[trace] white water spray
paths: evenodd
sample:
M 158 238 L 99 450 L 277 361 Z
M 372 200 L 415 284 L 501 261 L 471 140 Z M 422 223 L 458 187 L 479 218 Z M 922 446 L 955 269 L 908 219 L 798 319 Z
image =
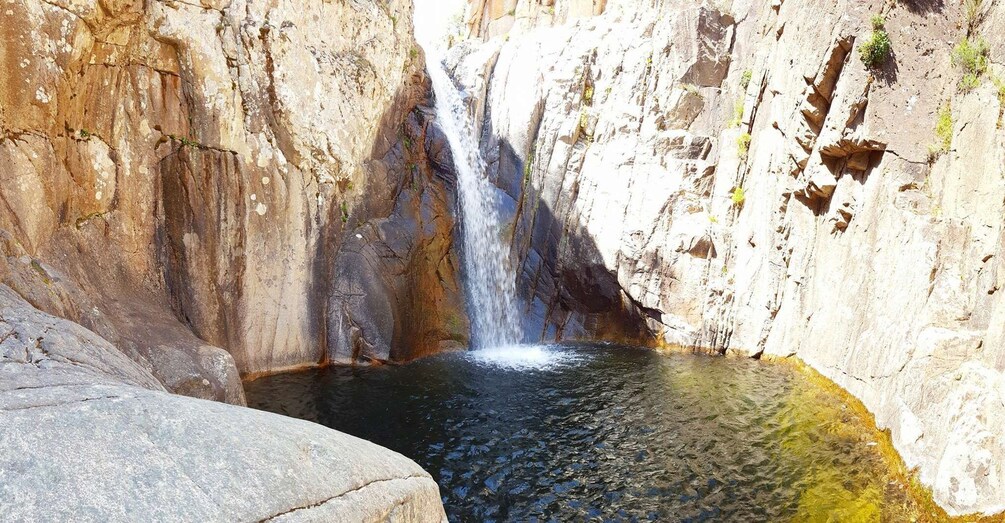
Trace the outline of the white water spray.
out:
M 509 268 L 509 256 L 508 247 L 501 238 L 503 232 L 495 204 L 495 189 L 488 179 L 468 112 L 461 93 L 449 76 L 443 64 L 448 16 L 441 0 L 421 0 L 416 3 L 415 31 L 417 40 L 426 53 L 427 67 L 436 97 L 436 113 L 438 122 L 449 142 L 457 175 L 463 237 L 463 260 L 466 273 L 466 289 L 469 301 L 469 314 L 472 325 L 472 342 L 475 348 L 503 347 L 521 342 L 521 331 L 518 319 L 515 280 Z

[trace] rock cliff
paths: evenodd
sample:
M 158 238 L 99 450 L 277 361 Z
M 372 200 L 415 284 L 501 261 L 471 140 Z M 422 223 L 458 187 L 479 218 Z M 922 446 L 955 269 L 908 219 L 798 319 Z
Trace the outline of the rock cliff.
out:
M 406 360 L 466 340 L 466 321 L 451 247 L 454 227 L 452 178 L 428 110 L 423 57 L 413 40 L 411 1 L 336 2 L 317 0 L 307 2 L 88 0 L 5 1 L 0 19 L 0 280 L 41 310 L 76 322 L 100 334 L 151 372 L 171 391 L 207 399 L 244 403 L 239 376 L 331 361 Z
M 467 25 L 473 39 L 456 46 L 450 66 L 470 94 L 491 176 L 509 201 L 503 210 L 512 228 L 510 239 L 533 338 L 620 337 L 719 353 L 799 357 L 863 400 L 950 514 L 1005 511 L 1005 340 L 1003 334 L 1005 255 L 1005 134 L 1001 120 L 1005 101 L 1005 45 L 993 35 L 1005 34 L 1005 8 L 997 1 L 944 2 L 940 0 L 865 1 L 741 0 L 722 2 L 608 0 L 472 0 Z M 884 36 L 891 44 L 888 56 L 881 51 Z

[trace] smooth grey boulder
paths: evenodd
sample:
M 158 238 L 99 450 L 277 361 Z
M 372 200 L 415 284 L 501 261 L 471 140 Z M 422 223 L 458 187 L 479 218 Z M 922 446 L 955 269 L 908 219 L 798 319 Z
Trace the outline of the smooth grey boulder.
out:
M 436 482 L 413 461 L 368 442 L 310 423 L 240 407 L 168 394 L 155 377 L 103 339 L 79 325 L 39 312 L 8 288 L 0 284 L 0 519 L 7 521 L 393 521 L 411 522 L 446 521 Z

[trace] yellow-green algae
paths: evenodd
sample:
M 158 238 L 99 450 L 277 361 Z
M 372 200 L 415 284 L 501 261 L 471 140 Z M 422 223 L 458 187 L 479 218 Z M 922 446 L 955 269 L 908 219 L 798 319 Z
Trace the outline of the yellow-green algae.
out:
M 777 424 L 785 430 L 782 446 L 783 458 L 799 460 L 811 472 L 800 497 L 799 511 L 792 521 L 829 523 L 834 522 L 1005 523 L 1005 513 L 994 515 L 977 514 L 951 517 L 934 500 L 931 490 L 921 482 L 916 471 L 908 468 L 894 447 L 888 430 L 879 430 L 874 416 L 860 400 L 797 357 L 777 357 L 765 355 L 759 359 L 767 364 L 785 365 L 801 375 L 806 386 L 794 386 L 788 393 L 787 408 L 778 414 Z M 867 450 L 855 449 L 855 454 L 863 458 L 859 472 L 852 477 L 847 476 L 847 468 L 814 461 L 815 449 L 824 442 L 830 445 L 843 445 L 849 450 L 862 445 Z M 707 349 L 657 343 L 657 349 L 665 352 L 717 354 Z M 737 356 L 739 352 L 730 352 L 727 356 Z

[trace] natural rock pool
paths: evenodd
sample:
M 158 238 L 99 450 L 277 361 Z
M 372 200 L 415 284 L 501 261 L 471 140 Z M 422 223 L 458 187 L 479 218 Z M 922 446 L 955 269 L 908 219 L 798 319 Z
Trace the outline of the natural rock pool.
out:
M 246 385 L 250 406 L 313 421 L 386 446 L 415 460 L 437 479 L 450 521 L 570 521 L 587 519 L 685 521 L 727 520 L 734 521 L 898 521 L 925 520 L 868 420 L 839 394 L 818 385 L 809 375 L 792 366 L 737 359 L 662 354 L 647 350 L 596 344 L 439 355 L 403 367 L 335 368 L 261 378 Z

